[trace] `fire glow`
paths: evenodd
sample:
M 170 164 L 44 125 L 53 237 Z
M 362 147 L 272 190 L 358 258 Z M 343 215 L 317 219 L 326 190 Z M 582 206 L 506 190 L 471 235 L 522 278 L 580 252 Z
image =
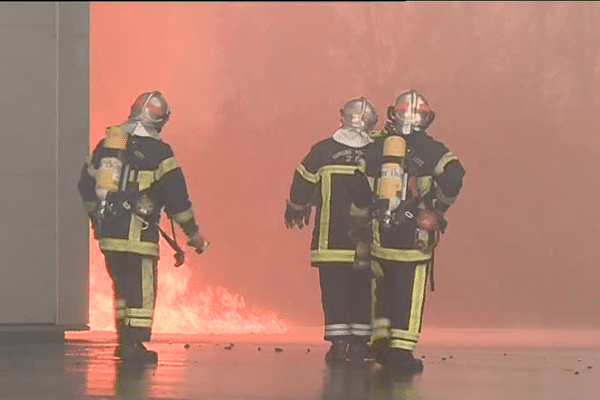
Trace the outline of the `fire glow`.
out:
M 273 334 L 286 332 L 292 327 L 275 313 L 247 307 L 243 296 L 222 286 L 210 287 L 194 292 L 188 287 L 193 276 L 187 262 L 177 268 L 173 268 L 173 257 L 168 246 L 163 243 L 160 247 L 160 259 L 158 267 L 158 285 L 152 332 L 161 333 L 217 334 L 243 334 L 254 333 Z M 115 331 L 115 311 L 110 278 L 106 269 L 103 256 L 96 241 L 90 231 L 89 326 L 92 331 Z

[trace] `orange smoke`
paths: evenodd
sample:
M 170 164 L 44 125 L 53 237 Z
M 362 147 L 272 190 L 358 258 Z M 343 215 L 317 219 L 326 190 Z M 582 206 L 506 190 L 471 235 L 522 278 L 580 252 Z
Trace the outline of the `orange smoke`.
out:
M 292 327 L 275 313 L 247 307 L 243 296 L 221 286 L 212 287 L 206 286 L 200 290 L 193 290 L 190 285 L 192 274 L 187 262 L 177 268 L 173 267 L 173 251 L 163 242 L 160 247 L 160 259 L 158 267 L 158 288 L 152 332 L 161 333 L 219 334 L 228 333 L 285 333 Z M 114 331 L 114 303 L 110 278 L 104 264 L 104 258 L 96 241 L 90 233 L 90 299 L 89 321 L 90 329 L 94 331 Z

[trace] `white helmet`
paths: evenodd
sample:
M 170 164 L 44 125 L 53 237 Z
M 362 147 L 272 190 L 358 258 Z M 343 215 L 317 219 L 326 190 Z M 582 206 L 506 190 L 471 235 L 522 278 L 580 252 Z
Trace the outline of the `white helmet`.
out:
M 150 92 L 146 92 L 139 95 L 132 105 L 129 117 L 129 121 L 139 122 L 144 126 L 156 130 L 159 134 L 170 116 L 170 107 L 161 92 L 157 91 Z
M 370 132 L 377 123 L 378 117 L 372 104 L 363 97 L 353 99 L 347 102 L 340 111 L 341 117 L 341 122 L 344 127 L 352 127 L 364 132 Z
M 423 95 L 413 89 L 398 96 L 393 106 L 388 107 L 388 118 L 392 123 L 396 132 L 407 135 L 414 131 L 421 131 L 426 129 L 433 121 L 435 114 L 431 109 L 427 101 Z

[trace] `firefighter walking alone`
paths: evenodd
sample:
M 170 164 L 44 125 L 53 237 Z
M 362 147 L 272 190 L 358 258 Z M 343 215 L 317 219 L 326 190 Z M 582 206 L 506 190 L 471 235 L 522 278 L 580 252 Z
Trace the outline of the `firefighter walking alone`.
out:
M 116 326 L 119 339 L 116 355 L 127 363 L 157 363 L 157 353 L 147 349 L 142 343 L 150 340 L 157 286 L 156 276 L 158 255 L 159 223 L 163 208 L 172 220 L 178 223 L 188 238 L 188 244 L 201 254 L 209 245 L 200 233 L 195 218 L 183 173 L 175 158 L 171 147 L 160 139 L 162 129 L 170 116 L 169 104 L 159 91 L 141 93 L 132 105 L 129 117 L 125 123 L 108 128 L 106 134 L 84 164 L 78 186 L 86 211 L 92 222 L 94 235 L 105 258 L 107 269 L 112 280 L 116 312 Z M 178 249 L 177 256 L 183 253 Z

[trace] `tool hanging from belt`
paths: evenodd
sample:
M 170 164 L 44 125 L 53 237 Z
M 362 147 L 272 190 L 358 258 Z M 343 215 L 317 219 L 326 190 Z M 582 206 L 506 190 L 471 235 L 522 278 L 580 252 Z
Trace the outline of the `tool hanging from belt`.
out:
M 175 251 L 174 257 L 176 261 L 174 265 L 175 267 L 179 267 L 184 263 L 185 259 L 185 253 L 182 249 L 177 243 L 176 236 L 173 219 L 169 217 L 173 237 L 172 238 L 160 227 L 158 223 L 156 224 L 161 234 L 164 238 Z

